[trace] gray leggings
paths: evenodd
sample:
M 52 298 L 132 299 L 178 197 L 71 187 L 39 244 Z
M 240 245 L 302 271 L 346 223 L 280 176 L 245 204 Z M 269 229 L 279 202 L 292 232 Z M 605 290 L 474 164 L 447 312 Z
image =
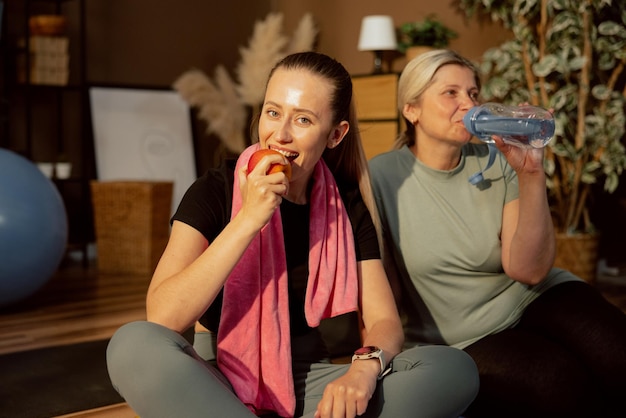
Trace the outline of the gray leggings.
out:
M 226 378 L 211 361 L 204 361 L 184 337 L 162 326 L 150 322 L 138 321 L 123 326 L 112 337 L 107 350 L 107 362 L 109 374 L 114 387 L 141 418 L 191 418 L 200 417 L 231 418 L 255 416 L 236 396 Z M 458 417 L 475 398 L 479 386 L 477 369 L 472 359 L 463 351 L 445 346 L 426 346 L 409 349 L 393 359 L 393 372 L 380 381 L 363 417 L 409 418 L 414 417 Z M 294 380 L 297 399 L 297 415 L 312 417 L 326 385 L 346 372 L 349 366 L 325 363 L 317 363 L 304 368 L 294 364 Z

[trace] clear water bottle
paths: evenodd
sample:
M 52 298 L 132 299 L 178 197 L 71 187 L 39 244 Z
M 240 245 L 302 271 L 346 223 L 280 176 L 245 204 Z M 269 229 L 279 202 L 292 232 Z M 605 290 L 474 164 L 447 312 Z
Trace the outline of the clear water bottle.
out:
M 506 142 L 520 147 L 530 146 L 536 148 L 545 147 L 554 136 L 555 128 L 554 118 L 550 112 L 544 108 L 533 106 L 509 106 L 497 103 L 486 103 L 470 109 L 464 117 L 463 121 L 468 132 L 483 141 L 490 143 L 494 142 L 491 138 L 492 134 L 499 136 Z

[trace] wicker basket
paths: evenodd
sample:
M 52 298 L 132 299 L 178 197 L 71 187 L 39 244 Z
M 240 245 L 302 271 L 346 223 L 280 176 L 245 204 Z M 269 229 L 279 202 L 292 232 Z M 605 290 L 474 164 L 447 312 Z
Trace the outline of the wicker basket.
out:
M 599 238 L 598 234 L 585 234 L 569 235 L 560 233 L 556 235 L 556 246 L 557 253 L 554 265 L 567 270 L 591 284 L 595 284 L 598 258 Z
M 115 274 L 125 273 L 132 274 L 152 274 L 168 240 L 170 230 L 169 223 L 173 186 L 173 182 L 131 181 L 113 181 L 105 182 L 91 181 L 91 187 L 97 250 L 97 263 L 99 272 Z

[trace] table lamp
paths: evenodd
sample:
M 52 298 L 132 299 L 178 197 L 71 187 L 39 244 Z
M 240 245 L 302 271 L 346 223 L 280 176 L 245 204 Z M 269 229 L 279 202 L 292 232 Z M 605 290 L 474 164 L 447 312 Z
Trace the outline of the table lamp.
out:
M 361 28 L 358 46 L 359 51 L 374 51 L 374 74 L 382 73 L 382 59 L 383 51 L 388 50 L 397 50 L 397 45 L 394 22 L 391 16 L 381 15 L 366 16 L 362 19 Z

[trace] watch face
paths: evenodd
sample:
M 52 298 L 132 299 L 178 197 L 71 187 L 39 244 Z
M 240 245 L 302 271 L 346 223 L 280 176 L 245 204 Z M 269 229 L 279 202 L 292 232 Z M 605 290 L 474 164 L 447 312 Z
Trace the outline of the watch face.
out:
M 373 353 L 379 350 L 378 347 L 372 346 L 366 346 L 358 349 L 353 353 L 356 355 L 365 355 Z

